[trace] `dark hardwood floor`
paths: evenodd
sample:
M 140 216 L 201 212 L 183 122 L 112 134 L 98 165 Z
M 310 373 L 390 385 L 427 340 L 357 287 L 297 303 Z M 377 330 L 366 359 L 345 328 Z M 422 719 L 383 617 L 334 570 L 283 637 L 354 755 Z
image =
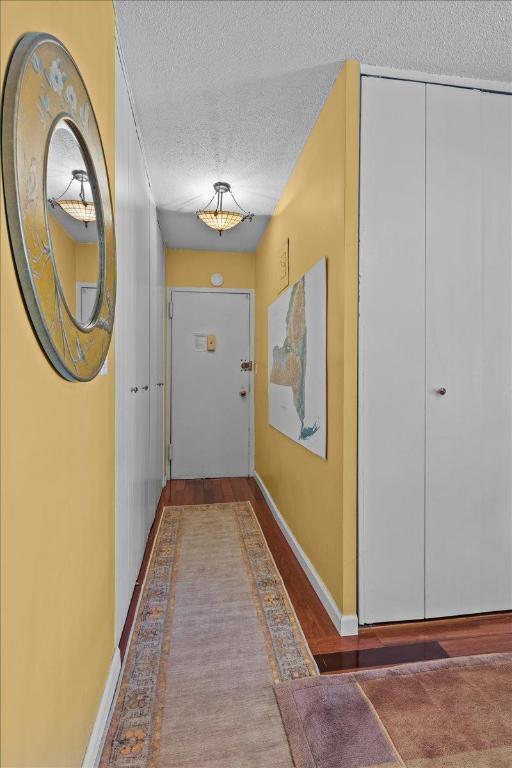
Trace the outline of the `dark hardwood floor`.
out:
M 253 478 L 222 478 L 198 480 L 173 480 L 163 490 L 155 520 L 120 645 L 122 656 L 125 651 L 143 580 L 152 543 L 163 508 L 167 505 L 200 504 L 247 500 L 251 502 L 289 594 L 308 643 L 321 671 L 329 673 L 427 659 L 512 651 L 512 613 L 488 614 L 475 616 L 362 627 L 357 637 L 340 637 L 285 539 Z

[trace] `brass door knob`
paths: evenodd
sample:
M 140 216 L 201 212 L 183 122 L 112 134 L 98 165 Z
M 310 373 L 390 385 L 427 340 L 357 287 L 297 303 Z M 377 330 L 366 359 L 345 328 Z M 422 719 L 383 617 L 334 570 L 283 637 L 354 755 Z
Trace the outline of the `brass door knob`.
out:
M 245 397 L 247 394 L 247 390 L 245 388 L 241 388 L 239 392 L 240 396 Z

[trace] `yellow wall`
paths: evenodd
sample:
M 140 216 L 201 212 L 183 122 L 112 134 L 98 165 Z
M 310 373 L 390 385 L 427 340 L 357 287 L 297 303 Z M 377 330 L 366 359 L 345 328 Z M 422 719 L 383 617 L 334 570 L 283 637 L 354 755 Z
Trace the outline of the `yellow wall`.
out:
M 73 315 L 76 311 L 76 269 L 75 242 L 56 218 L 50 214 L 48 220 L 52 242 L 53 252 L 59 279 L 68 307 Z
M 347 62 L 338 77 L 290 178 L 256 252 L 256 307 L 255 330 L 257 371 L 256 376 L 256 468 L 294 534 L 344 614 L 356 613 L 356 544 L 357 302 L 357 241 L 359 70 L 357 62 Z M 320 257 L 327 257 L 328 298 L 327 303 L 327 460 L 323 460 L 268 425 L 267 308 L 277 298 L 279 259 L 282 243 L 287 236 L 290 240 L 290 283 L 296 282 Z
M 50 215 L 48 218 L 53 247 L 53 251 L 59 278 L 68 306 L 74 316 L 76 312 L 76 284 L 82 282 L 97 283 L 99 276 L 99 266 L 98 247 L 96 243 L 83 243 L 75 241 L 66 231 L 62 225 L 54 216 Z
M 223 288 L 254 288 L 255 282 L 255 253 L 182 250 L 166 249 L 166 286 L 181 287 L 210 287 L 210 277 L 213 272 L 220 272 L 224 277 Z
M 76 282 L 86 282 L 97 283 L 99 276 L 99 268 L 98 247 L 96 243 L 75 243 L 76 277 Z
M 114 650 L 114 357 L 110 354 L 109 375 L 85 384 L 69 383 L 56 374 L 40 349 L 23 306 L 10 251 L 3 208 L 1 204 L 1 416 L 2 708 L 2 765 L 12 767 L 81 766 Z M 1 74 L 3 79 L 9 55 L 18 37 L 27 31 L 39 30 L 54 33 L 70 50 L 84 77 L 97 115 L 113 188 L 115 164 L 114 16 L 112 2 L 26 1 L 4 1 L 1 5 Z

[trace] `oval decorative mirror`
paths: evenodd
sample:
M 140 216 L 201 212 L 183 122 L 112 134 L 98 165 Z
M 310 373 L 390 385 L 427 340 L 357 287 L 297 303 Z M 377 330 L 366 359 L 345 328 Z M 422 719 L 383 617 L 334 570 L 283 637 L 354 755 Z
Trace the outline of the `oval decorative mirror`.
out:
M 51 35 L 31 33 L 22 37 L 12 56 L 6 79 L 3 104 L 2 157 L 7 218 L 12 250 L 25 303 L 35 331 L 46 354 L 58 372 L 70 381 L 89 381 L 99 373 L 108 351 L 114 322 L 116 280 L 114 226 L 107 171 L 99 130 L 85 85 L 71 56 L 63 44 Z

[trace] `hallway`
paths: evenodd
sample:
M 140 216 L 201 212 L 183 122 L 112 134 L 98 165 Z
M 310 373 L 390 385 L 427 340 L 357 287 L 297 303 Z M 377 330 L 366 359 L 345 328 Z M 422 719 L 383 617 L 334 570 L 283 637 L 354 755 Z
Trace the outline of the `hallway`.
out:
M 181 768 L 190 765 L 212 768 L 236 768 L 243 766 L 289 768 L 293 765 L 273 690 L 275 683 L 317 675 L 317 670 L 249 502 L 243 502 L 163 507 L 120 682 L 100 763 L 101 768 L 124 768 L 127 758 L 137 768 L 151 764 L 163 768 Z
M 437 658 L 445 654 L 451 657 L 478 654 L 512 652 L 512 612 L 435 620 L 363 627 L 355 637 L 340 637 L 278 525 L 256 481 L 251 477 L 169 481 L 162 493 L 153 530 L 157 528 L 163 509 L 167 506 L 214 504 L 249 500 L 254 510 L 312 653 L 321 671 L 338 672 Z M 147 564 L 147 555 L 137 581 L 142 582 Z M 138 601 L 141 589 L 138 585 L 134 593 L 134 605 Z M 132 621 L 133 613 L 128 619 L 123 638 Z M 148 555 L 153 539 L 151 535 L 147 550 Z
M 297 696 L 302 695 L 299 685 L 319 674 L 305 644 L 293 628 L 293 613 L 283 608 L 288 598 L 280 586 L 282 578 L 320 674 L 342 674 L 350 682 L 352 672 L 383 671 L 383 683 L 393 665 L 404 670 L 415 669 L 414 661 L 440 671 L 453 659 L 459 674 L 472 674 L 471 657 L 478 670 L 478 658 L 500 661 L 512 650 L 512 613 L 362 628 L 356 638 L 340 638 L 284 537 L 256 482 L 251 477 L 171 481 L 164 489 L 120 645 L 125 663 L 100 763 L 101 768 L 130 765 L 175 768 L 192 765 L 204 768 L 237 768 L 242 765 L 282 768 L 302 766 L 301 755 L 316 747 L 311 732 L 299 749 L 293 713 L 293 685 L 297 683 Z M 271 688 L 272 679 L 292 750 L 292 762 Z M 258 523 L 280 574 L 272 573 L 273 563 L 268 559 Z M 376 749 L 385 754 L 389 747 L 374 735 Z M 246 572 L 255 580 L 245 592 L 244 559 Z M 244 557 L 239 561 L 237 540 L 243 543 Z M 468 726 L 468 743 L 476 737 Z
M 0 0 L 1 150 L 0 261 L 0 609 L 0 768 L 510 768 L 512 760 L 512 1 L 463 0 Z

